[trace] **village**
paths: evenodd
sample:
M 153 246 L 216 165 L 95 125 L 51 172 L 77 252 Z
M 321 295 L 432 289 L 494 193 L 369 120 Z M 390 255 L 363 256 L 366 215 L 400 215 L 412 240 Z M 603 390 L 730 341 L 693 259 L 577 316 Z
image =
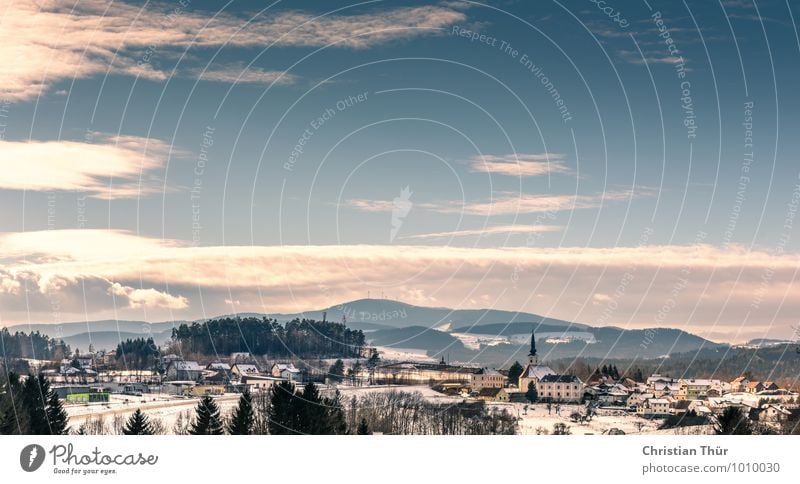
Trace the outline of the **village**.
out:
M 73 425 L 82 425 L 104 415 L 119 420 L 141 407 L 163 421 L 166 431 L 174 427 L 176 420 L 189 418 L 189 413 L 200 398 L 211 395 L 223 411 L 232 407 L 242 393 L 265 394 L 276 384 L 289 381 L 299 386 L 309 382 L 319 385 L 322 392 L 339 392 L 347 398 L 399 389 L 420 394 L 425 400 L 446 405 L 472 401 L 508 413 L 517 420 L 517 434 L 571 433 L 576 434 L 685 433 L 702 434 L 713 433 L 715 419 L 730 407 L 738 409 L 753 423 L 779 434 L 788 421 L 797 421 L 800 416 L 798 394 L 769 381 L 751 380 L 743 376 L 727 381 L 655 374 L 637 381 L 597 368 L 586 382 L 572 374 L 560 374 L 539 361 L 533 333 L 527 361 L 520 371 L 456 365 L 445 362 L 384 361 L 375 349 L 364 359 L 303 361 L 268 361 L 240 351 L 204 364 L 172 354 L 162 355 L 160 371 L 109 369 L 116 356 L 113 352 L 100 352 L 63 359 L 57 369 L 42 370 L 63 403 Z

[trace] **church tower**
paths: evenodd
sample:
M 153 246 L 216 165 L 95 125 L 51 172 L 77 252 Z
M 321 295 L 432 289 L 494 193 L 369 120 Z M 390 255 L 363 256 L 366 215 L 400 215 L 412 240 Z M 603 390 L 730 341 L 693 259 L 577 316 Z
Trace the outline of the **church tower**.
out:
M 538 365 L 538 358 L 536 348 L 534 331 L 532 330 L 531 336 L 530 351 L 528 357 L 528 364 L 534 366 Z

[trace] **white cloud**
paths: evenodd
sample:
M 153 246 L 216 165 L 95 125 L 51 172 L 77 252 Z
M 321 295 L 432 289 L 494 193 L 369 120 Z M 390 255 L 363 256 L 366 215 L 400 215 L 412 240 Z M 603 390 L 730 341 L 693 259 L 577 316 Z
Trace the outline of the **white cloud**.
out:
M 559 247 L 460 248 L 441 246 L 390 245 L 193 247 L 184 243 L 147 238 L 120 231 L 74 230 L 0 235 L 0 245 L 10 251 L 0 267 L 0 307 L 4 308 L 4 322 L 49 317 L 52 300 L 57 297 L 65 314 L 71 310 L 83 317 L 84 292 L 88 290 L 89 317 L 106 317 L 113 306 L 108 287 L 126 297 L 117 303 L 120 317 L 135 318 L 144 305 L 151 305 L 147 317 L 202 317 L 230 312 L 226 299 L 242 301 L 237 311 L 282 312 L 322 308 L 364 296 L 368 290 L 423 304 L 464 308 L 487 306 L 528 311 L 580 322 L 634 327 L 675 326 L 698 331 L 709 330 L 715 321 L 728 328 L 743 324 L 742 314 L 750 313 L 750 320 L 787 329 L 800 309 L 800 281 L 796 280 L 798 254 L 776 254 L 734 246 L 724 249 L 706 245 L 593 248 Z M 670 311 L 663 320 L 655 319 L 669 299 Z M 202 291 L 204 314 L 197 298 L 198 290 Z M 614 311 L 608 316 L 603 316 L 613 301 Z M 628 281 L 623 292 L 618 291 L 622 280 Z M 751 327 L 741 327 L 743 333 L 752 334 Z M 674 291 L 679 282 L 683 290 Z
M 547 232 L 554 232 L 562 230 L 562 227 L 549 225 L 504 225 L 500 226 L 493 226 L 476 229 L 469 229 L 420 234 L 406 236 L 399 239 L 412 240 L 418 240 L 447 238 L 477 236 L 504 235 L 525 234 Z
M 190 46 L 209 47 L 264 47 L 274 43 L 279 46 L 317 47 L 332 44 L 339 47 L 359 49 L 392 40 L 425 35 L 464 19 L 464 14 L 444 7 L 430 6 L 394 9 L 375 13 L 352 15 L 330 15 L 317 19 L 310 14 L 293 11 L 269 11 L 245 25 L 247 19 L 222 12 L 209 22 L 208 12 L 190 9 L 177 10 L 174 2 L 148 3 L 144 8 L 118 1 L 88 0 L 67 4 L 54 0 L 15 0 L 4 7 L 0 23 L 0 86 L 5 97 L 15 101 L 31 100 L 55 83 L 75 78 L 84 78 L 106 73 L 138 76 L 157 81 L 164 80 L 172 69 L 158 67 L 159 62 L 167 60 L 166 52 L 182 51 Z
M 165 163 L 170 146 L 159 140 L 130 136 L 113 137 L 97 133 L 91 142 L 65 141 L 0 141 L 0 189 L 40 191 L 80 190 L 95 198 L 113 199 L 118 198 L 131 198 L 156 192 L 162 186 L 154 175 Z
M 118 283 L 112 283 L 109 289 L 109 293 L 119 298 L 122 298 L 128 301 L 128 307 L 133 308 L 167 308 L 176 310 L 183 309 L 188 307 L 188 300 L 182 296 L 175 296 L 152 288 L 140 289 L 122 285 Z
M 267 85 L 271 84 L 282 85 L 288 85 L 297 82 L 297 76 L 281 71 L 272 71 L 253 66 L 248 67 L 246 64 L 240 63 L 221 66 L 216 65 L 203 69 L 198 68 L 188 71 L 191 75 L 205 81 L 246 84 L 260 84 Z
M 529 154 L 519 153 L 520 154 L 474 156 L 469 162 L 472 171 L 519 177 L 528 177 L 559 173 L 571 173 L 570 169 L 564 162 L 564 155 L 549 153 Z

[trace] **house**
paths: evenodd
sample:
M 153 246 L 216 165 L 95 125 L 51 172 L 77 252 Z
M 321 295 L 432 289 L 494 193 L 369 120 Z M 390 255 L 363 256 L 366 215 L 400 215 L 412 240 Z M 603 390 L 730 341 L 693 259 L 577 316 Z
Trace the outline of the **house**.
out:
M 680 400 L 691 400 L 707 398 L 709 390 L 713 388 L 717 389 L 717 397 L 719 394 L 719 390 L 721 387 L 721 383 L 719 380 L 705 379 L 681 379 L 678 383 L 678 390 L 676 397 Z
M 283 379 L 270 376 L 258 375 L 244 375 L 241 380 L 241 384 L 246 385 L 251 392 L 263 392 L 268 391 L 271 386 L 284 380 Z
M 775 391 L 779 390 L 778 385 L 771 381 L 762 382 L 758 381 L 752 381 L 748 383 L 746 390 L 747 393 L 757 394 L 766 391 Z
M 207 379 L 210 378 L 216 380 L 228 381 L 232 379 L 232 370 L 230 365 L 226 363 L 218 362 L 211 362 L 206 367 L 206 375 L 208 375 Z M 218 375 L 216 377 L 213 375 Z
M 208 370 L 225 371 L 229 372 L 231 371 L 231 367 L 229 364 L 220 362 L 212 362 L 207 365 L 206 368 Z
M 791 414 L 790 410 L 782 405 L 774 404 L 766 404 L 759 409 L 758 416 L 758 420 L 762 422 L 774 424 L 779 424 L 788 420 Z
M 731 381 L 731 387 L 730 391 L 736 393 L 745 392 L 750 382 L 748 378 L 744 376 L 741 376 Z
M 249 375 L 259 375 L 259 370 L 257 366 L 252 364 L 245 364 L 237 363 L 232 366 L 231 371 L 233 375 L 240 379 L 244 376 Z
M 166 369 L 166 379 L 169 381 L 183 380 L 188 381 L 198 381 L 201 379 L 203 372 L 203 367 L 199 365 L 196 361 L 192 361 L 174 360 L 169 363 Z
M 539 381 L 544 377 L 548 375 L 553 375 L 556 373 L 550 368 L 539 364 L 535 342 L 535 335 L 532 330 L 531 336 L 530 349 L 528 357 L 528 362 L 519 378 L 518 385 L 519 391 L 526 392 L 530 383 L 537 387 Z M 539 396 L 542 396 L 540 392 Z
M 626 405 L 629 407 L 637 408 L 641 405 L 647 400 L 651 398 L 655 398 L 655 395 L 652 393 L 633 393 L 627 398 Z
M 507 380 L 505 376 L 498 372 L 498 371 L 486 368 L 482 368 L 477 372 L 471 375 L 471 383 L 470 383 L 472 391 L 479 392 L 484 389 L 488 388 L 493 389 L 504 388 Z
M 637 413 L 644 416 L 670 415 L 670 407 L 671 401 L 665 398 L 651 398 L 642 403 L 637 409 Z
M 477 395 L 477 398 L 481 400 L 488 401 L 509 402 L 509 395 L 504 388 L 492 387 L 488 387 L 480 390 Z
M 300 370 L 295 367 L 292 363 L 286 364 L 282 364 L 274 363 L 270 371 L 271 376 L 291 381 L 299 380 Z
M 669 377 L 658 374 L 654 374 L 649 377 L 648 378 L 646 383 L 648 388 L 651 392 L 656 393 L 658 389 L 663 389 L 666 387 L 677 386 L 678 380 L 674 378 Z
M 677 384 L 664 384 L 662 385 L 657 385 L 653 387 L 652 392 L 655 397 L 672 396 L 678 394 L 680 390 L 680 386 Z
M 536 384 L 537 392 L 540 399 L 556 402 L 579 402 L 583 399 L 584 389 L 584 385 L 580 379 L 573 375 L 564 375 L 550 374 L 542 377 Z

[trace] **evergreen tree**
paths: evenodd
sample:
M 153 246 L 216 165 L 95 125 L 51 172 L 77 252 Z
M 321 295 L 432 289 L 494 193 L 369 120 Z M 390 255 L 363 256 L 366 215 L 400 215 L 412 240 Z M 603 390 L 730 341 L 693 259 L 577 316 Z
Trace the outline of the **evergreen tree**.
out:
M 514 385 L 518 384 L 519 378 L 524 370 L 521 364 L 516 360 L 511 366 L 508 371 L 508 383 Z
M 730 406 L 725 408 L 721 415 L 717 418 L 717 422 L 715 426 L 715 432 L 719 435 L 749 435 L 753 434 L 753 425 L 747 417 L 739 407 Z
M 357 435 L 369 435 L 370 433 L 369 428 L 367 422 L 365 418 L 362 418 L 359 423 L 357 429 Z
M 237 408 L 233 412 L 227 426 L 227 430 L 230 435 L 249 435 L 253 433 L 254 421 L 254 413 L 251 396 L 248 392 L 244 392 L 240 397 Z
M 206 396 L 201 399 L 196 408 L 196 416 L 192 424 L 188 434 L 195 435 L 221 435 L 223 432 L 223 426 L 218 406 L 210 396 Z
M 128 419 L 123 430 L 123 435 L 153 435 L 154 433 L 150 419 L 138 408 Z
M 374 368 L 379 364 L 380 360 L 379 354 L 377 350 L 374 348 L 372 348 L 370 357 L 369 358 L 366 364 L 367 368 Z
M 343 435 L 348 433 L 347 421 L 341 395 L 339 391 L 337 390 L 332 398 L 326 398 L 325 403 L 327 407 L 327 416 L 329 423 L 330 433 L 337 435 Z
M 0 435 L 19 435 L 27 433 L 27 418 L 22 401 L 22 384 L 20 381 L 19 375 L 14 372 L 9 372 L 0 382 Z
M 334 364 L 330 367 L 328 376 L 330 380 L 337 382 L 341 382 L 343 380 L 345 371 L 344 368 L 344 364 L 341 359 L 337 359 Z
M 284 435 L 297 433 L 298 421 L 299 420 L 297 398 L 295 395 L 295 387 L 290 381 L 284 381 L 276 385 L 272 385 L 270 389 L 270 416 L 268 425 L 269 433 L 273 435 Z
M 29 375 L 25 380 L 22 389 L 22 411 L 18 410 L 19 413 L 26 412 L 28 419 L 28 427 L 24 433 L 31 435 L 48 435 L 51 433 L 47 414 L 47 400 L 49 396 L 49 383 L 42 375 L 38 376 Z
M 528 385 L 527 390 L 525 394 L 526 399 L 531 403 L 537 402 L 538 398 L 538 393 L 536 387 L 533 382 L 529 382 Z
M 46 412 L 50 427 L 50 431 L 52 435 L 63 435 L 68 433 L 68 427 L 69 417 L 67 413 L 64 409 L 56 393 L 52 389 L 49 393 L 48 403 Z
M 295 429 L 300 433 L 312 435 L 327 435 L 333 433 L 328 411 L 327 401 L 321 397 L 317 387 L 313 382 L 308 382 L 304 387 L 301 398 L 295 400 L 299 405 L 299 424 Z

